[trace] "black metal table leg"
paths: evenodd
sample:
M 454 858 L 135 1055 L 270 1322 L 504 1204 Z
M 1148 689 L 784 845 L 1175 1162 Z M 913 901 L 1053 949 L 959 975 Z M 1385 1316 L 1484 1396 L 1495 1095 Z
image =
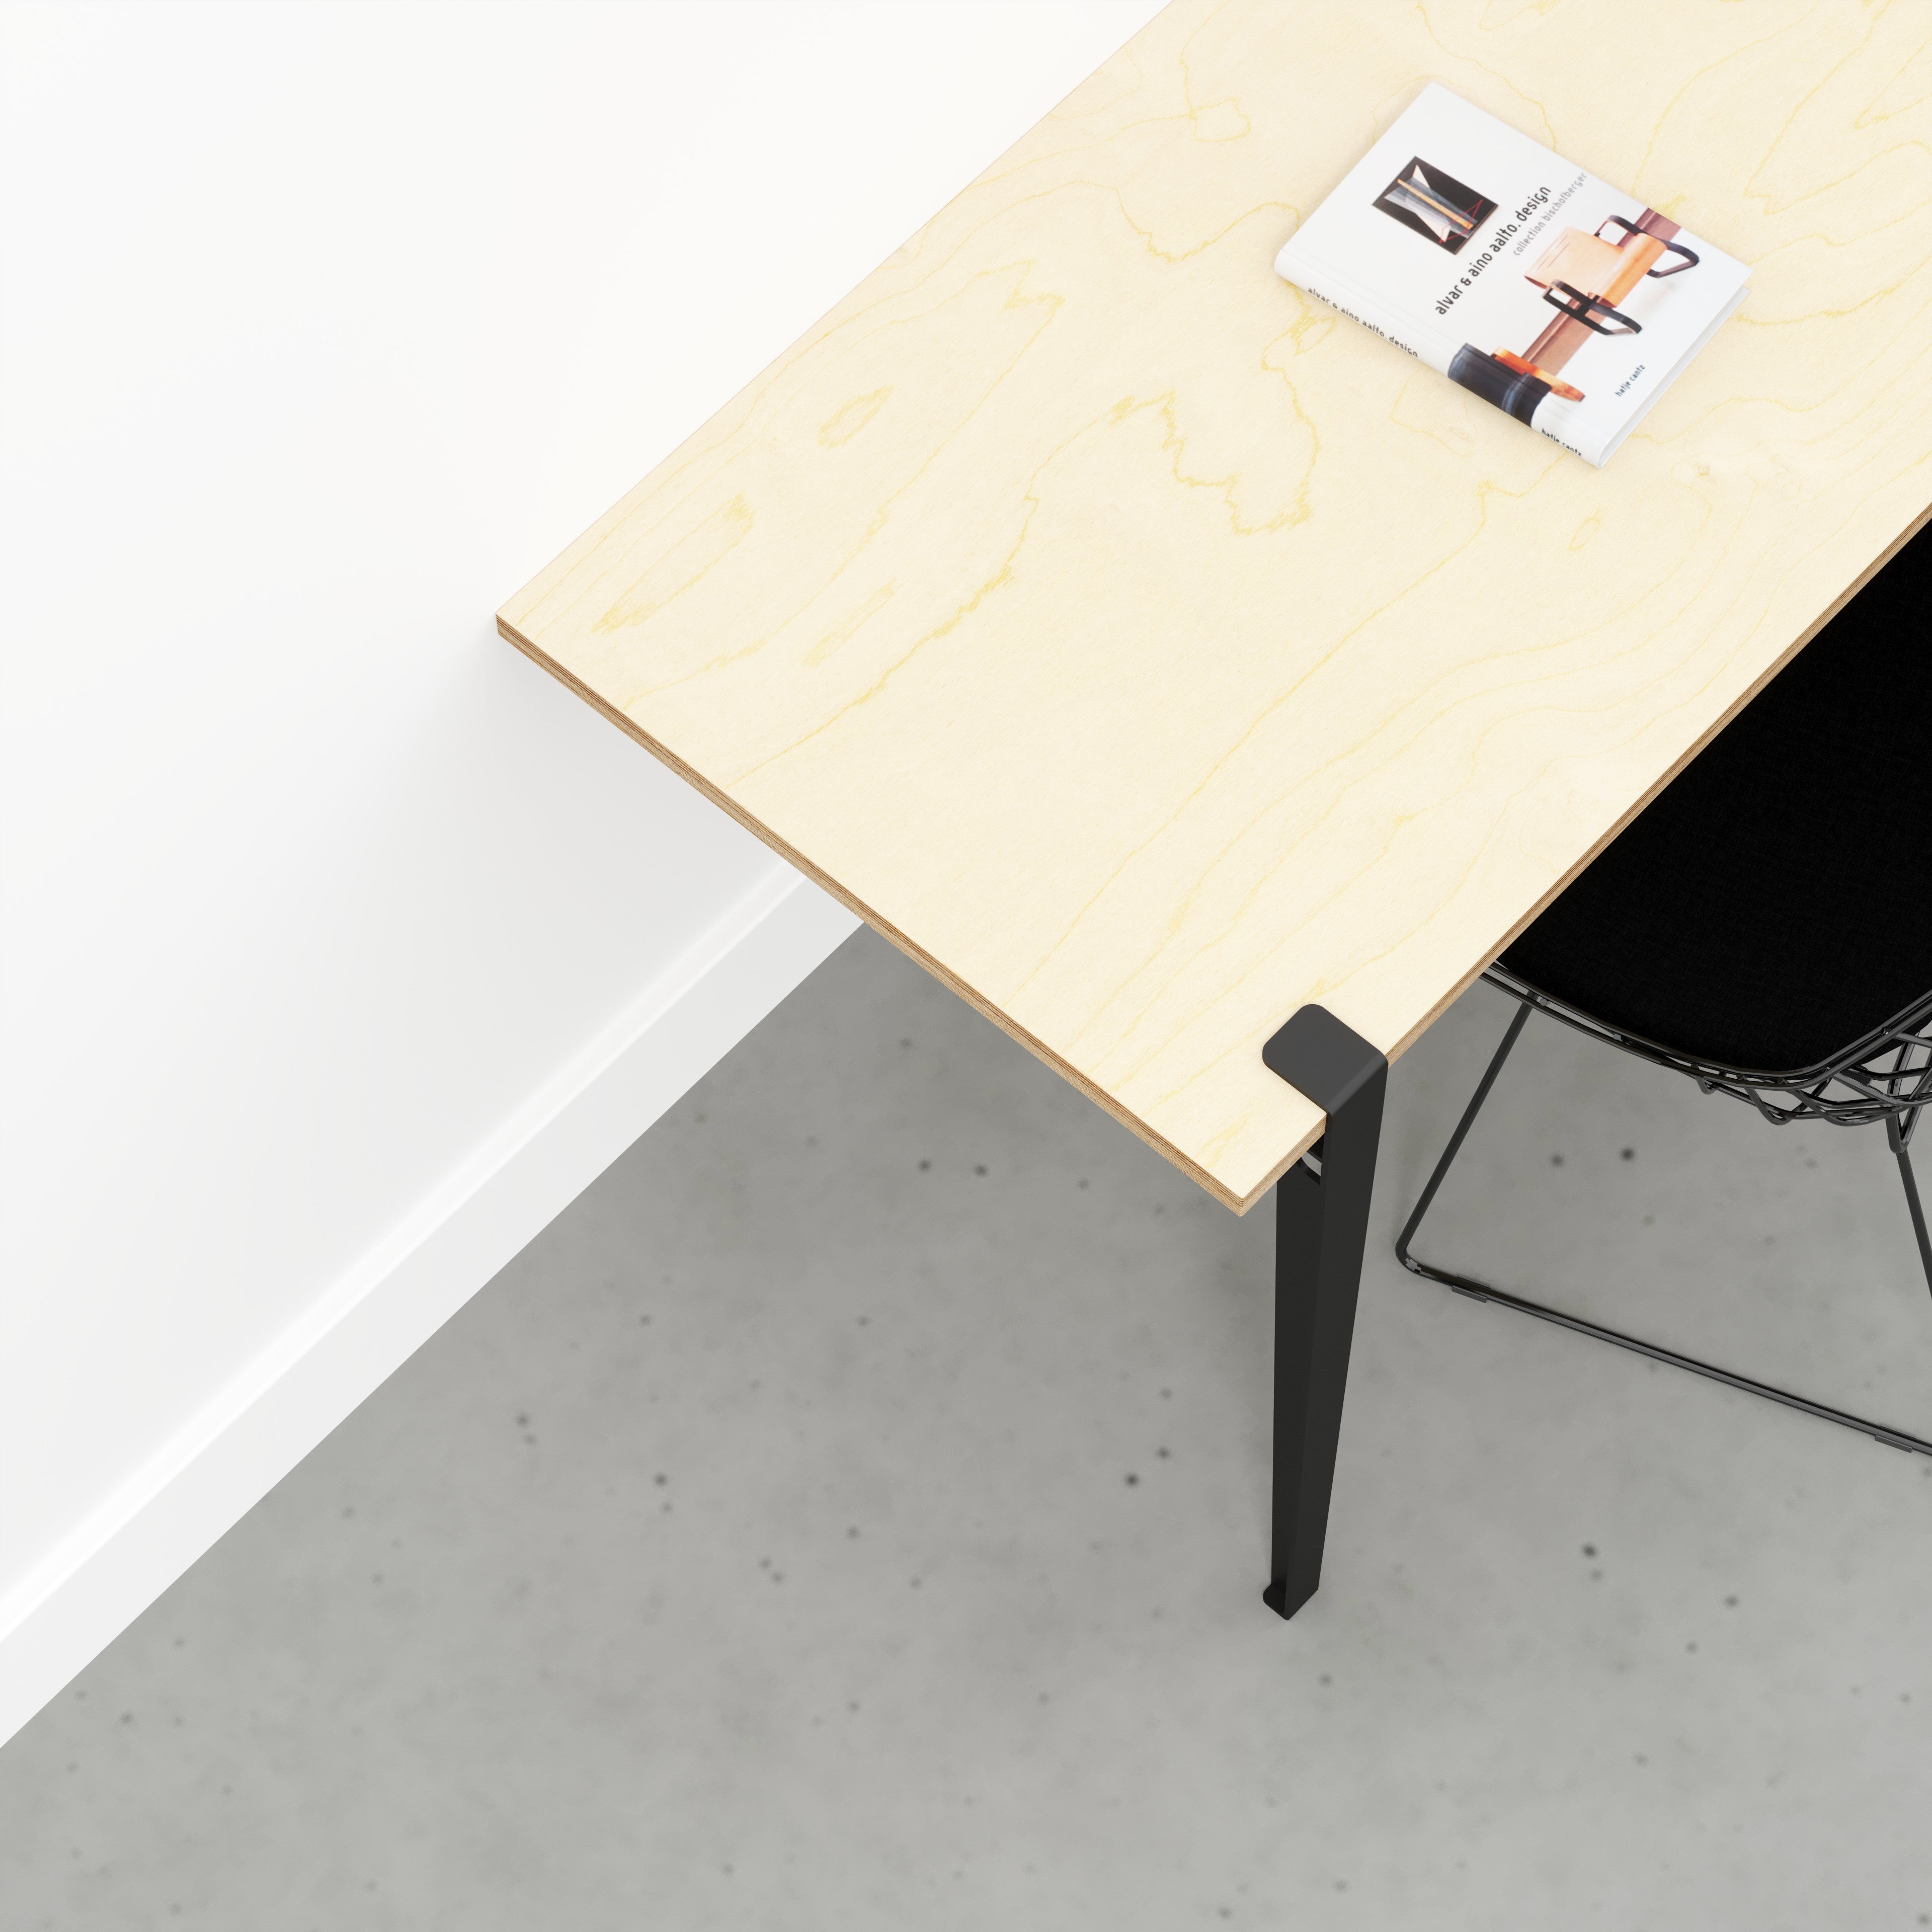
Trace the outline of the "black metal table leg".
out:
M 1328 1118 L 1322 1140 L 1276 1184 L 1276 1347 L 1270 1579 L 1263 1598 L 1283 1618 L 1292 1616 L 1318 1586 L 1388 1065 L 1381 1052 L 1324 1009 L 1314 1004 L 1300 1008 L 1263 1048 L 1266 1066 L 1323 1109 Z

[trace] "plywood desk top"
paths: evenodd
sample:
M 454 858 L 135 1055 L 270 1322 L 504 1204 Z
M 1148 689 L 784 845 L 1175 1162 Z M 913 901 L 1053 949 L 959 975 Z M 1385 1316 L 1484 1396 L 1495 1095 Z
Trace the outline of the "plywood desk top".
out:
M 1321 1130 L 1317 1110 L 1262 1066 L 1261 1044 L 1303 1003 L 1317 1000 L 1394 1057 L 1918 523 L 1932 497 L 1932 63 L 1924 9 L 1778 0 L 1572 0 L 1551 8 L 1498 0 L 1178 0 L 502 609 L 502 632 L 1233 1207 L 1250 1205 Z M 1754 265 L 1748 301 L 1605 470 L 1592 470 L 1274 277 L 1280 244 L 1428 79 L 1438 80 Z

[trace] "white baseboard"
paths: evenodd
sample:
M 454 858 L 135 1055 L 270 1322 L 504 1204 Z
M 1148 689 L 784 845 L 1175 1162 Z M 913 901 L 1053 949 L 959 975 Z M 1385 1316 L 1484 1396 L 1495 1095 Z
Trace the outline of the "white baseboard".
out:
M 61 1544 L 0 1600 L 0 1744 L 9 1737 L 122 1630 L 856 928 L 853 915 L 776 861 L 770 874 L 522 1106 L 484 1144 Z

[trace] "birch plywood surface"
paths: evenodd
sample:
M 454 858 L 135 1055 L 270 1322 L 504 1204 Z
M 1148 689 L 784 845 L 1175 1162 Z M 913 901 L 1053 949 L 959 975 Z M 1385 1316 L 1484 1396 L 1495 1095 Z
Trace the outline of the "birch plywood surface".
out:
M 502 630 L 1234 1207 L 1250 1205 L 1321 1129 L 1319 1113 L 1262 1066 L 1261 1044 L 1300 1004 L 1316 1000 L 1395 1055 L 1918 521 L 1932 496 L 1932 14 L 1916 0 L 1178 0 L 503 608 Z M 1274 276 L 1280 244 L 1428 79 L 1439 80 L 1754 266 L 1748 302 L 1604 470 L 1592 470 Z

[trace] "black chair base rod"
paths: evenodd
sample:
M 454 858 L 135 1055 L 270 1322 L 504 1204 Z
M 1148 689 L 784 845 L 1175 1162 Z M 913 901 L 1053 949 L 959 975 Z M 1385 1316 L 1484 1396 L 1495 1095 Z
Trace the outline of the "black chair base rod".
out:
M 1410 1253 L 1412 1242 L 1532 1010 L 1520 1005 L 1395 1246 L 1397 1257 L 1408 1271 L 1464 1295 L 1522 1312 L 1850 1429 L 1898 1450 L 1932 1456 L 1931 1442 L 1519 1296 L 1422 1262 Z M 1888 1137 L 1900 1162 L 1918 1245 L 1932 1281 L 1932 1244 L 1928 1244 L 1924 1220 L 1904 1142 L 1893 1120 L 1888 1120 Z
M 1907 1199 L 1908 1207 L 1929 1289 L 1932 1289 L 1932 1232 L 1928 1232 L 1928 1224 L 1910 1157 L 1906 1134 L 1901 1130 L 1898 1114 L 1888 1114 L 1886 1123 L 1888 1142 L 1898 1162 Z

